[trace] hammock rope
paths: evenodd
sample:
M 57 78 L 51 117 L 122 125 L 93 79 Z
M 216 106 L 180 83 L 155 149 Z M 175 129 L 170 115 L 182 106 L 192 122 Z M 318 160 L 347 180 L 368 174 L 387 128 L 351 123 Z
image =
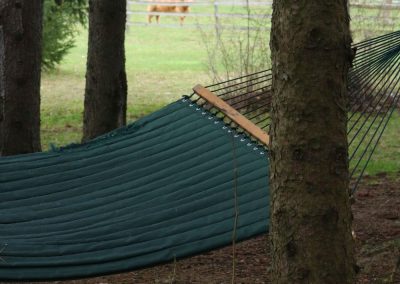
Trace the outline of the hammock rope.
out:
M 349 72 L 348 87 L 349 102 L 348 109 L 348 123 L 349 161 L 351 165 L 351 178 L 355 181 L 350 192 L 354 194 L 365 171 L 394 111 L 399 104 L 400 74 L 400 31 L 392 33 L 358 43 L 353 45 L 353 50 L 357 53 Z M 268 131 L 271 123 L 270 111 L 272 99 L 271 89 L 272 73 L 270 69 L 206 86 L 216 95 L 222 99 L 262 129 Z M 188 97 L 201 107 L 209 108 L 208 103 L 194 93 Z M 239 128 L 225 117 L 227 123 L 233 127 Z M 242 129 L 237 130 L 242 133 L 247 133 Z

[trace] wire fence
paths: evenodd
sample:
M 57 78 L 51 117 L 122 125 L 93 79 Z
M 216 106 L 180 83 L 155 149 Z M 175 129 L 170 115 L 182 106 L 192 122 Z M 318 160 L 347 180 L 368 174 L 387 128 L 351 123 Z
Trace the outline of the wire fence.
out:
M 255 28 L 260 29 L 258 25 L 260 21 L 263 21 L 264 29 L 270 29 L 270 19 L 272 16 L 272 1 L 248 0 L 230 1 L 226 0 L 220 1 L 215 0 L 205 1 L 181 0 L 183 1 L 154 0 L 156 1 L 128 1 L 128 15 L 127 26 L 155 26 L 164 28 L 215 29 L 217 25 L 221 29 L 251 29 Z M 377 29 L 378 24 L 382 31 L 389 31 L 398 28 L 400 16 L 400 0 L 362 1 L 350 1 L 350 6 L 354 31 Z
M 162 17 L 156 27 L 174 28 L 186 28 L 195 29 L 199 28 L 212 29 L 217 25 L 221 28 L 226 29 L 232 28 L 237 29 L 248 29 L 248 25 L 243 22 L 249 20 L 259 20 L 271 18 L 272 8 L 272 2 L 253 1 L 247 3 L 243 1 L 194 1 L 196 2 L 183 1 L 175 2 L 171 1 L 166 2 L 160 1 L 128 1 L 128 20 L 127 22 L 128 26 L 155 26 L 154 18 L 158 17 Z M 188 17 L 185 23 L 177 21 L 181 17 Z M 182 7 L 189 7 L 184 13 Z M 252 9 L 251 13 L 245 10 L 248 8 Z M 152 6 L 157 6 L 157 8 L 149 9 Z M 168 9 L 168 12 L 162 11 Z

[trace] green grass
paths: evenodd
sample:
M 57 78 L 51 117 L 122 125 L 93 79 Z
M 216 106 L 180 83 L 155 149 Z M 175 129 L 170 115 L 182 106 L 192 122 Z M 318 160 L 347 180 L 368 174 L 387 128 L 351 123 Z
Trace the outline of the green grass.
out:
M 76 76 L 65 74 L 61 71 L 51 75 L 44 74 L 42 79 L 41 96 L 41 127 L 42 145 L 44 150 L 48 149 L 50 143 L 58 146 L 81 140 L 83 101 L 84 80 Z
M 126 66 L 128 82 L 128 121 L 133 121 L 160 108 L 184 95 L 191 93 L 191 87 L 198 83 L 206 84 L 210 82 L 206 68 L 206 53 L 198 39 L 198 35 L 189 30 L 179 29 L 161 29 L 154 27 L 136 27 L 130 29 L 126 35 Z M 83 31 L 77 38 L 76 45 L 55 72 L 42 74 L 42 144 L 45 151 L 51 143 L 58 146 L 80 141 L 81 135 L 87 47 L 87 32 Z
M 351 7 L 350 11 L 351 19 L 351 25 L 353 41 L 356 42 L 363 40 L 367 38 L 371 38 L 387 33 L 398 30 L 400 30 L 400 21 L 398 21 L 400 14 L 400 9 L 387 12 L 377 8 L 371 9 L 366 9 Z
M 391 173 L 400 172 L 400 130 L 399 132 L 400 116 L 399 111 L 395 111 L 392 116 L 382 136 L 376 149 L 373 154 L 364 174 L 373 175 L 384 172 Z M 375 122 L 373 120 L 374 115 L 367 119 L 366 124 L 362 123 L 367 116 L 365 114 L 358 124 L 360 125 L 364 124 L 356 138 L 351 144 L 349 151 L 351 158 L 352 152 L 356 153 L 350 164 L 350 169 L 356 168 L 355 177 L 359 174 L 363 168 L 372 150 L 381 128 L 377 128 L 383 116 L 378 116 Z M 354 135 L 358 132 L 359 128 L 357 126 L 349 136 L 349 142 L 351 142 Z M 349 128 L 351 127 L 358 117 L 356 114 L 349 124 Z M 372 139 L 373 143 L 367 148 L 368 142 Z M 359 142 L 362 142 L 361 147 L 357 149 Z M 368 130 L 369 125 L 373 123 L 372 127 Z M 385 124 L 386 118 L 383 121 L 382 126 Z M 357 163 L 361 158 L 361 163 L 357 164 Z M 375 131 L 377 134 L 374 136 Z M 364 150 L 366 151 L 364 156 Z
M 371 160 L 368 165 L 366 169 L 365 174 L 370 175 L 374 175 L 385 172 L 388 173 L 395 173 L 400 171 L 400 124 L 400 115 L 399 111 L 395 111 L 392 116 L 375 151 L 372 156 Z
M 128 121 L 131 122 L 154 111 L 179 98 L 183 95 L 190 94 L 193 86 L 198 83 L 207 84 L 211 82 L 207 69 L 207 55 L 200 32 L 194 29 L 169 28 L 159 28 L 155 26 L 149 27 L 131 27 L 126 35 L 126 64 L 128 83 Z M 50 143 L 59 146 L 80 141 L 81 135 L 87 47 L 87 32 L 83 30 L 76 40 L 76 45 L 55 72 L 42 74 L 42 141 L 43 149 L 48 150 Z M 400 168 L 400 133 L 399 129 L 400 115 L 396 114 L 390 123 L 367 169 L 366 173 L 371 175 L 381 172 L 398 172 Z M 165 18 L 161 21 L 179 21 L 175 18 Z M 236 35 L 224 34 L 228 38 Z M 192 21 L 188 17 L 184 23 Z

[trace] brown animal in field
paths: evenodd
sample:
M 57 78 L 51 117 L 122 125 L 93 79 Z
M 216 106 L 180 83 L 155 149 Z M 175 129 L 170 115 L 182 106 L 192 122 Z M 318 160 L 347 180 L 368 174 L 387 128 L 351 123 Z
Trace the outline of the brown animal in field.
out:
M 170 5 L 172 6 L 156 5 L 150 5 L 146 8 L 148 12 L 159 12 L 166 13 L 170 12 L 175 13 L 188 13 L 191 7 L 187 6 L 176 6 Z M 172 1 L 170 0 L 155 0 L 155 2 L 156 2 L 163 3 L 161 2 L 169 3 Z M 180 16 L 180 24 L 182 25 L 185 18 L 185 16 Z M 154 15 L 148 15 L 148 23 L 151 23 L 151 20 Z M 160 15 L 155 15 L 157 23 L 159 23 L 159 21 Z M 180 0 L 181 3 L 190 2 L 192 1 L 185 0 Z M 179 2 L 179 0 L 178 1 L 175 2 Z M 173 3 L 174 2 L 170 3 L 173 4 Z

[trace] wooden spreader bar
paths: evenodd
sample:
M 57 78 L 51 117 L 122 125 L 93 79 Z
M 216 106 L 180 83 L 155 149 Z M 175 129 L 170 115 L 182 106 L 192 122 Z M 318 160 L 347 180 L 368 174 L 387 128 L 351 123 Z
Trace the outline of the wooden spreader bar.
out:
M 206 88 L 200 85 L 196 85 L 193 90 L 196 94 L 218 109 L 222 112 L 234 122 L 243 129 L 253 136 L 266 145 L 270 144 L 269 143 L 269 135 L 252 122 L 224 101 L 215 95 L 210 91 Z

